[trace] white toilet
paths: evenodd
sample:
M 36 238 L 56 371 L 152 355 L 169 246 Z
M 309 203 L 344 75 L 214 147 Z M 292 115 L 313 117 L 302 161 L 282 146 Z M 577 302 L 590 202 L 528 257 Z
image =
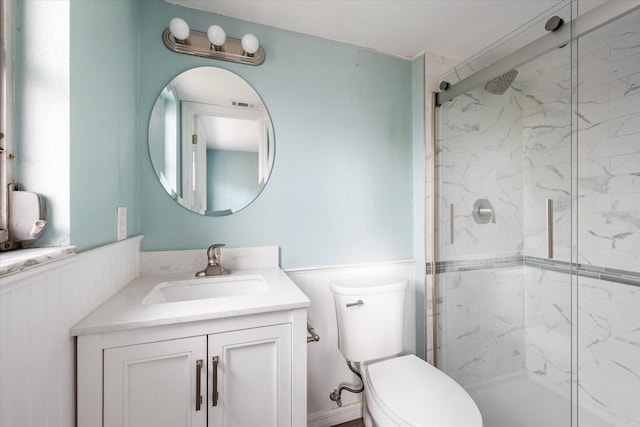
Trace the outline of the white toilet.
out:
M 482 427 L 482 417 L 475 403 L 462 387 L 444 373 L 414 355 L 397 356 L 402 350 L 405 295 L 408 284 L 404 279 L 392 277 L 382 277 L 368 280 L 359 279 L 335 282 L 331 284 L 336 307 L 340 350 L 348 361 L 359 363 L 365 390 L 363 417 L 367 427 L 407 426 L 424 427 Z

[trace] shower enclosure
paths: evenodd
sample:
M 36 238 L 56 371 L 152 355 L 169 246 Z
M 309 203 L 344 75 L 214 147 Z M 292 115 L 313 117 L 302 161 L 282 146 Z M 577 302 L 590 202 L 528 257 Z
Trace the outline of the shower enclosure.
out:
M 640 10 L 629 2 L 589 3 L 592 10 L 580 10 L 582 2 L 562 2 L 504 40 L 458 66 L 441 78 L 437 97 L 435 151 L 435 357 L 437 366 L 465 387 L 479 405 L 486 427 L 640 426 L 640 190 Z

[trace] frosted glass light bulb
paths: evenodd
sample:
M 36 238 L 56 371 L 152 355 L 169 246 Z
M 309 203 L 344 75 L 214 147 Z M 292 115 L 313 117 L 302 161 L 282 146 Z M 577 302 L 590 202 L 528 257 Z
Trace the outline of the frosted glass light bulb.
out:
M 190 34 L 190 30 L 188 24 L 182 18 L 175 18 L 171 19 L 169 26 L 170 31 L 173 36 L 179 40 L 186 40 Z
M 255 35 L 249 33 L 244 35 L 241 40 L 242 47 L 247 54 L 252 55 L 258 51 L 260 45 L 258 40 Z
M 211 25 L 207 31 L 207 36 L 210 42 L 215 46 L 221 46 L 225 43 L 226 39 L 226 34 L 223 28 L 217 25 Z

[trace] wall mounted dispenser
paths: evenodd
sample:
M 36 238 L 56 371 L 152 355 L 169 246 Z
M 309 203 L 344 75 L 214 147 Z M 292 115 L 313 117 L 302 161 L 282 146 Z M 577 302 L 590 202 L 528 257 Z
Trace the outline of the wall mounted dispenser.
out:
M 47 222 L 45 219 L 45 201 L 43 196 L 37 193 L 26 191 L 19 191 L 12 188 L 9 194 L 9 234 L 10 240 L 2 244 L 2 250 L 13 249 L 17 249 L 16 243 L 22 243 L 22 247 L 27 242 L 34 241 L 41 237 L 45 229 Z

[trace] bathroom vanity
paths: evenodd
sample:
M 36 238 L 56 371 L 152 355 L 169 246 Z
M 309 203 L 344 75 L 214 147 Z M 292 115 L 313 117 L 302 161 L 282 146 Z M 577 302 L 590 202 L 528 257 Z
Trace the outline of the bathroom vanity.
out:
M 77 404 L 78 426 L 234 426 L 266 426 L 281 427 L 306 425 L 306 309 L 310 301 L 277 265 L 277 248 L 275 248 L 275 265 L 244 268 L 241 260 L 234 263 L 232 257 L 226 260 L 233 270 L 232 275 L 194 278 L 193 271 L 143 276 L 134 281 L 72 328 L 71 333 L 77 337 Z

